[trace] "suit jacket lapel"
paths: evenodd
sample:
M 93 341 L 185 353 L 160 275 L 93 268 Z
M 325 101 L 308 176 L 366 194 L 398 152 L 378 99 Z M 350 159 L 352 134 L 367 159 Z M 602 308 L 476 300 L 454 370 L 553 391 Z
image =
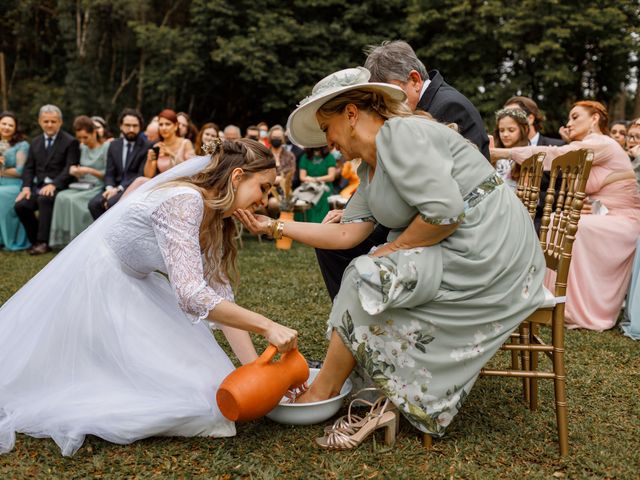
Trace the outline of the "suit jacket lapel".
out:
M 418 103 L 417 108 L 422 109 L 428 113 L 432 105 L 433 100 L 437 93 L 443 82 L 442 77 L 437 70 L 429 71 L 430 82 L 424 94 L 420 99 Z
M 46 144 L 46 139 L 44 135 L 44 133 L 42 137 L 43 143 L 43 147 L 45 154 L 45 168 L 49 163 L 53 155 L 61 140 L 61 136 L 59 131 L 58 135 L 55 140 L 52 144 L 51 148 L 47 153 Z
M 116 145 L 114 150 L 115 150 L 114 154 L 118 170 L 122 170 L 123 175 L 126 170 L 126 164 L 124 168 L 123 167 L 123 153 L 125 140 L 126 139 L 122 138 L 117 140 L 118 143 Z

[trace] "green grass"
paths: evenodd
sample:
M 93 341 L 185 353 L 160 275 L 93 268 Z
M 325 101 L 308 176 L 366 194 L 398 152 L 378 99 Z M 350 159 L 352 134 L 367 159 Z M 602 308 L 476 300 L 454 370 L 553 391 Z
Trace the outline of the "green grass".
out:
M 257 478 L 393 478 L 463 478 L 467 479 L 506 478 L 604 478 L 637 479 L 640 469 L 640 345 L 614 331 L 605 332 L 569 331 L 567 335 L 567 359 L 571 454 L 565 460 L 558 457 L 551 382 L 541 382 L 541 407 L 536 413 L 527 410 L 521 400 L 521 382 L 515 379 L 481 378 L 443 440 L 437 441 L 433 450 L 423 451 L 418 433 L 403 421 L 395 447 L 387 450 L 381 443 L 381 436 L 368 440 L 355 451 L 327 452 L 315 448 L 313 438 L 322 434 L 322 426 L 293 427 L 276 424 L 266 419 L 238 425 L 238 435 L 230 439 L 187 438 L 155 438 L 120 447 L 91 436 L 73 458 L 63 458 L 53 441 L 19 435 L 14 451 L 0 457 L 0 478 Z M 242 283 L 237 294 L 238 303 L 298 329 L 300 333 L 300 350 L 309 358 L 322 359 L 326 346 L 324 331 L 330 306 L 312 250 L 298 244 L 289 252 L 276 251 L 272 242 L 258 242 L 246 236 L 241 256 Z M 22 253 L 0 253 L 0 302 L 4 301 L 51 259 L 52 255 L 34 258 Z

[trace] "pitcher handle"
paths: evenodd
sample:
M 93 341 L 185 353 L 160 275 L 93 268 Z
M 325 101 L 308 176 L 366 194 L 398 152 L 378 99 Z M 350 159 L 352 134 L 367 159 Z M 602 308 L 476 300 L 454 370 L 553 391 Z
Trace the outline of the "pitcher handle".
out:
M 271 361 L 278 352 L 277 347 L 271 344 L 270 343 L 265 350 L 258 358 L 255 362 L 257 364 L 265 365 L 271 362 Z

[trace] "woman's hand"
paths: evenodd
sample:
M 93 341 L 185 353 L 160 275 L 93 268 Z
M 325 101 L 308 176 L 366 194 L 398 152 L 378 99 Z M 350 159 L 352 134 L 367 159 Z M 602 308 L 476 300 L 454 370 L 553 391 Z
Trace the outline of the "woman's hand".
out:
M 628 151 L 629 156 L 633 159 L 640 157 L 640 144 L 629 148 Z
M 147 162 L 150 162 L 157 161 L 157 157 L 155 151 L 151 148 L 150 148 L 147 153 Z
M 268 216 L 262 215 L 257 215 L 247 210 L 242 209 L 238 209 L 233 214 L 253 235 L 271 235 L 271 230 L 274 220 Z
M 398 250 L 397 246 L 392 242 L 388 242 L 374 249 L 372 253 L 370 253 L 371 256 L 380 257 L 388 255 Z
M 265 339 L 271 344 L 277 347 L 278 351 L 281 353 L 287 352 L 293 349 L 297 348 L 297 342 L 298 332 L 292 329 L 272 321 L 271 324 L 267 329 L 264 334 Z
M 71 167 L 70 165 L 69 173 L 73 176 L 77 178 L 78 178 L 88 173 L 87 168 L 82 166 L 72 165 Z
M 334 223 L 340 223 L 344 213 L 344 210 L 340 209 L 335 209 L 329 211 L 324 218 L 321 223 L 323 224 Z

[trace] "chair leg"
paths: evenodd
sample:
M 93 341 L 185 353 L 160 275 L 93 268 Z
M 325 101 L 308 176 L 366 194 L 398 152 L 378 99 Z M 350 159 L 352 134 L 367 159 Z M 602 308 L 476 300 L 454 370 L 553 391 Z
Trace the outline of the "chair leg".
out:
M 520 333 L 520 343 L 527 345 L 529 344 L 529 331 L 530 327 L 529 322 L 524 321 L 519 327 Z M 523 384 L 523 397 L 525 402 L 529 405 L 530 399 L 530 395 L 531 379 L 524 376 L 522 380 Z M 527 350 L 521 350 L 521 360 L 522 370 L 527 372 L 530 368 L 530 352 Z
M 429 450 L 433 448 L 433 440 L 431 435 L 427 433 L 423 433 L 422 436 L 422 444 L 425 449 Z
M 537 410 L 538 404 L 538 378 L 530 378 L 530 391 L 529 408 L 533 411 Z M 538 343 L 535 340 L 535 336 L 539 334 L 539 325 L 530 322 L 530 344 Z M 531 351 L 531 358 L 530 371 L 537 371 L 538 365 L 539 353 L 536 351 Z
M 557 307 L 553 317 L 558 316 L 560 320 L 554 318 L 554 325 L 552 329 L 553 356 L 553 368 L 555 376 L 554 381 L 554 392 L 556 407 L 556 412 L 560 455 L 563 456 L 567 455 L 569 451 L 568 436 L 568 416 L 566 396 L 566 375 L 564 361 L 564 311 L 559 312 Z

